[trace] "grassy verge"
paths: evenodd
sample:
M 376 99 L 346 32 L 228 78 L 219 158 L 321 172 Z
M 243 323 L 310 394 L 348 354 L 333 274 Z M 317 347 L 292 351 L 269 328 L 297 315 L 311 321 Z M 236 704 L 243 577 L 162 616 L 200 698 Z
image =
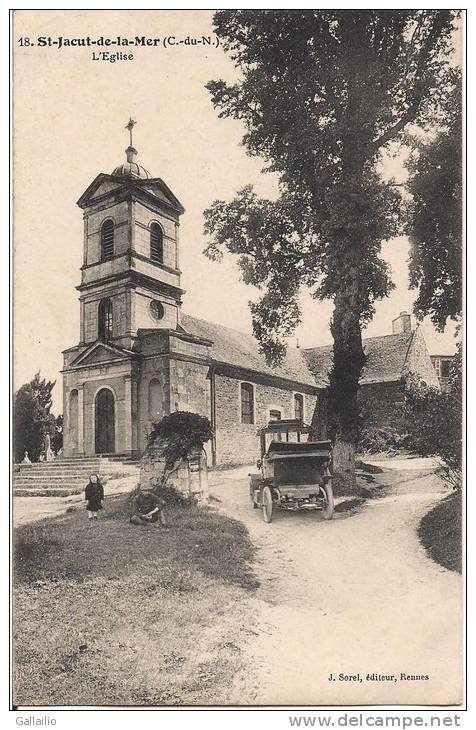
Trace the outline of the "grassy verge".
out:
M 419 537 L 422 544 L 427 550 L 433 560 L 446 568 L 461 573 L 462 571 L 462 502 L 461 491 L 456 491 L 445 498 L 422 519 L 419 529 Z
M 14 691 L 16 704 L 135 705 L 213 704 L 225 701 L 227 689 L 240 664 L 240 631 L 246 631 L 245 603 L 258 584 L 251 568 L 254 550 L 243 525 L 207 509 L 176 508 L 169 511 L 170 528 L 136 527 L 128 523 L 127 497 L 123 495 L 110 499 L 98 523 L 88 524 L 84 510 L 17 529 L 15 544 L 14 629 Z

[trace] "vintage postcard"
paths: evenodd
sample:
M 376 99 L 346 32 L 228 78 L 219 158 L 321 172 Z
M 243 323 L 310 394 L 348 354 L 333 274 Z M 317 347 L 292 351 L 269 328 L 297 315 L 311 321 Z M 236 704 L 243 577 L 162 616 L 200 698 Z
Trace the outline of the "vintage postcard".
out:
M 442 9 L 186 10 L 24 10 L 12 11 L 13 308 L 14 348 L 12 491 L 13 527 L 12 705 L 16 708 L 86 708 L 464 706 L 463 426 L 464 334 L 463 289 L 463 143 L 464 11 Z

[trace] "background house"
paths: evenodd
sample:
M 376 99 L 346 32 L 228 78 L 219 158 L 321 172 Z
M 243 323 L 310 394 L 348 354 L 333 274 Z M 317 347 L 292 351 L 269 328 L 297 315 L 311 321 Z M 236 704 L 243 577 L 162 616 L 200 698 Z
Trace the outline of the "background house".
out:
M 403 428 L 403 413 L 405 384 L 411 375 L 430 387 L 439 388 L 438 378 L 432 363 L 421 328 L 412 329 L 411 316 L 403 311 L 392 323 L 392 334 L 364 339 L 363 344 L 366 360 L 360 381 L 359 400 L 366 427 L 375 427 L 390 426 L 398 430 Z M 308 365 L 320 387 L 325 388 L 328 384 L 328 374 L 332 366 L 332 346 L 307 349 L 305 352 Z M 314 422 L 319 433 L 325 436 L 330 416 L 325 397 L 321 397 L 320 406 L 316 412 Z
M 445 391 L 448 387 L 450 381 L 452 364 L 454 359 L 454 355 L 444 355 L 439 354 L 430 356 L 437 375 L 441 389 Z

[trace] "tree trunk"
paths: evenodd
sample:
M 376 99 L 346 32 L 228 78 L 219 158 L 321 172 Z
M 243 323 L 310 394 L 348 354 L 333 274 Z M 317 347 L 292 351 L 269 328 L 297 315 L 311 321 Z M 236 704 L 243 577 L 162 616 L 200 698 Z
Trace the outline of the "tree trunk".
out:
M 338 433 L 334 439 L 332 460 L 333 474 L 333 489 L 336 495 L 346 494 L 355 492 L 357 487 L 355 472 L 355 443 L 347 441 L 345 441 Z
M 334 421 L 333 480 L 333 484 L 338 492 L 343 493 L 355 492 L 357 488 L 355 473 L 355 451 L 358 438 L 359 416 L 358 393 L 359 381 L 365 360 L 362 344 L 358 298 L 358 282 L 354 279 L 355 275 L 351 265 L 346 275 L 343 271 L 343 278 L 348 286 L 336 295 L 331 331 L 334 339 L 333 356 L 333 366 L 330 376 L 329 395 L 331 411 Z

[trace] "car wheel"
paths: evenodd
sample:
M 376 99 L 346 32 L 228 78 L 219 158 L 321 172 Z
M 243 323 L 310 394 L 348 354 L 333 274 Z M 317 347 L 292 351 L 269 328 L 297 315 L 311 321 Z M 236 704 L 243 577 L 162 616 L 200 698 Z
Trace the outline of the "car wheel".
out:
M 272 521 L 273 505 L 272 494 L 270 489 L 268 486 L 264 486 L 262 494 L 262 504 L 263 516 L 264 522 L 269 523 Z

